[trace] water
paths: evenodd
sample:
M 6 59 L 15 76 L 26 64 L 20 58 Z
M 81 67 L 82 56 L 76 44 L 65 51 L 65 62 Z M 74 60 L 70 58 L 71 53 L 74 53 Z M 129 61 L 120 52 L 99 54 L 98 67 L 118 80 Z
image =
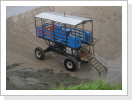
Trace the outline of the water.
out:
M 102 79 L 109 81 L 110 81 L 111 84 L 118 83 L 118 82 L 122 82 L 122 57 L 119 57 L 115 59 L 111 60 L 107 60 L 103 58 L 96 53 L 96 57 L 102 64 L 106 66 L 108 70 L 107 75 Z

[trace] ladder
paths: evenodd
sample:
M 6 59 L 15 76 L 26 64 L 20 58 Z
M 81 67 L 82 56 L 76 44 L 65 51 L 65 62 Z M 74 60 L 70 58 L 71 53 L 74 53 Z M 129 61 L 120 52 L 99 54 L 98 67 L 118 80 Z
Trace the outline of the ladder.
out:
M 106 67 L 99 62 L 95 57 L 93 54 L 87 54 L 89 53 L 85 54 L 83 57 L 79 58 L 83 61 L 85 61 L 92 65 L 99 73 L 101 76 L 101 73 L 103 73 L 107 72 L 107 67 Z
M 93 57 L 87 60 L 99 73 L 101 76 L 101 73 L 106 73 L 107 71 L 107 67 L 106 67 L 99 62 L 95 57 Z

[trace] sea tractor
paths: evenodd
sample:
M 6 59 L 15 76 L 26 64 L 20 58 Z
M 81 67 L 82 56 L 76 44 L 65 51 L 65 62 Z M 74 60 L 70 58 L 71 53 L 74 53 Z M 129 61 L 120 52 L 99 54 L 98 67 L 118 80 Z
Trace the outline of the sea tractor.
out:
M 40 60 L 44 60 L 45 58 L 45 53 L 51 51 L 52 51 L 65 56 L 64 63 L 65 68 L 69 71 L 75 71 L 80 68 L 80 62 L 84 62 L 83 61 L 87 62 L 93 66 L 99 73 L 100 74 L 106 72 L 107 72 L 107 67 L 106 67 L 97 60 L 94 53 L 94 46 L 98 40 L 98 39 L 93 38 L 93 20 L 88 18 L 84 18 L 75 16 L 67 15 L 65 13 L 49 12 L 44 12 L 35 16 L 35 22 L 36 36 L 44 40 L 48 46 L 44 51 L 41 47 L 36 47 L 35 50 L 35 56 Z M 84 29 L 87 27 L 91 28 L 88 30 Z

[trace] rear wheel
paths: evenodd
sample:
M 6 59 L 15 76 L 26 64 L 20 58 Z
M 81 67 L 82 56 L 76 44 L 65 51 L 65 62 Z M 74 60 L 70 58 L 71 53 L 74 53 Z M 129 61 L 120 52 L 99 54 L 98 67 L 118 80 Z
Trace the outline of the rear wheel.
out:
M 36 47 L 35 52 L 36 59 L 37 58 L 40 60 L 44 60 L 45 56 L 45 54 L 42 48 L 38 47 Z
M 78 60 L 76 58 L 72 57 L 67 57 L 64 61 L 64 65 L 67 70 L 70 71 L 76 71 L 78 68 Z

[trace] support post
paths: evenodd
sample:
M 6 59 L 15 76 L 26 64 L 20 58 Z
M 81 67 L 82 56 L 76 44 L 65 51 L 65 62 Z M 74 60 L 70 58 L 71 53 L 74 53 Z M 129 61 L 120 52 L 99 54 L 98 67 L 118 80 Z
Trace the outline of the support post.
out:
M 36 33 L 37 35 L 37 31 L 36 27 L 37 29 L 36 22 L 36 17 L 34 18 L 35 20 L 35 27 Z
M 83 33 L 84 31 L 84 23 L 82 23 Z M 85 35 L 83 35 L 83 40 L 85 37 Z M 84 32 L 84 34 L 85 34 L 85 33 Z
M 55 42 L 55 37 L 54 28 L 53 30 L 54 40 L 54 44 Z M 54 25 L 54 23 L 56 22 L 52 21 L 52 25 Z
M 94 53 L 94 45 L 93 47 L 93 55 Z
M 45 19 L 43 19 L 44 21 L 44 30 L 46 30 L 45 25 Z M 45 36 L 45 31 L 44 34 Z
M 42 27 L 42 31 L 43 37 L 44 39 L 44 34 L 43 25 L 44 27 L 43 23 L 43 19 L 41 18 Z
M 76 47 L 76 32 L 77 24 L 75 27 L 75 49 Z
M 84 23 L 82 23 L 82 26 L 84 32 Z
M 92 43 L 93 41 L 93 19 L 92 21 Z
M 66 33 L 66 40 L 65 51 L 66 53 L 66 49 L 68 45 L 67 44 L 68 42 L 67 41 L 68 37 L 67 39 L 68 35 Z M 67 27 L 66 25 L 65 27 Z

